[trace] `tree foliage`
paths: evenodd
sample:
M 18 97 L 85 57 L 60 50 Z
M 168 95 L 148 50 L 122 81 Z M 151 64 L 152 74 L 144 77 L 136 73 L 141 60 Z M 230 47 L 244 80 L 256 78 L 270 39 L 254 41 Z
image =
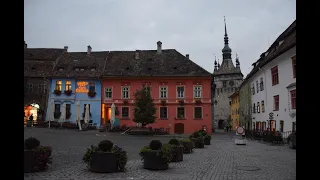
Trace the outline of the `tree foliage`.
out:
M 144 127 L 145 125 L 154 123 L 156 118 L 155 113 L 156 115 L 156 110 L 155 105 L 150 92 L 151 92 L 151 88 L 149 87 L 143 86 L 142 89 L 136 91 L 134 95 L 135 99 L 134 117 L 133 121 L 137 123 L 141 123 Z

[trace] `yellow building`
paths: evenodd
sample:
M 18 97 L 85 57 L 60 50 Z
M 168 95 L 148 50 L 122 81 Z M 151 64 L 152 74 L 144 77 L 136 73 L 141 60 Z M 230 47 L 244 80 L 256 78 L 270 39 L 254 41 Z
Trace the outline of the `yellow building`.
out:
M 240 115 L 239 108 L 240 110 L 239 95 L 239 91 L 237 91 L 234 93 L 230 96 L 229 95 L 231 110 L 231 120 L 232 130 L 236 130 L 236 129 L 239 125 L 240 119 L 239 121 L 240 117 Z

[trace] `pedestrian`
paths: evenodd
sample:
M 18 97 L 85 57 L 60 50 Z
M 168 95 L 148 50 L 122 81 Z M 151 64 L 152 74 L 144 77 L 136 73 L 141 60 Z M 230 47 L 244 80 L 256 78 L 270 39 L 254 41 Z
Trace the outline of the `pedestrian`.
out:
M 226 132 L 228 132 L 229 128 L 228 130 L 229 126 L 226 126 Z
M 29 116 L 29 120 L 32 121 L 33 121 L 33 114 L 32 114 Z

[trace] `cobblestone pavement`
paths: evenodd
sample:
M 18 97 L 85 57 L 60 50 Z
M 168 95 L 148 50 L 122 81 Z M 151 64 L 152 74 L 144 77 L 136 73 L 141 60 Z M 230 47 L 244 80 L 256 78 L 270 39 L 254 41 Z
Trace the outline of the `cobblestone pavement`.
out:
M 253 141 L 248 141 L 246 146 L 234 145 L 234 133 L 216 133 L 212 135 L 211 145 L 207 146 L 203 149 L 195 149 L 194 153 L 184 155 L 184 161 L 177 163 L 170 163 L 169 170 L 161 171 L 149 171 L 142 168 L 142 163 L 138 154 L 140 148 L 146 145 L 153 139 L 157 139 L 167 143 L 171 137 L 149 137 L 122 135 L 119 133 L 100 133 L 96 131 L 92 131 L 80 132 L 72 130 L 60 130 L 36 128 L 25 129 L 25 138 L 32 136 L 40 140 L 42 145 L 49 145 L 53 146 L 53 163 L 46 172 L 24 173 L 24 180 L 97 180 L 102 179 L 106 180 L 110 179 L 117 180 L 208 180 L 283 180 L 296 180 L 296 151 L 288 148 L 287 146 L 274 146 Z M 102 139 L 107 139 L 112 141 L 125 149 L 128 153 L 127 171 L 123 173 L 101 174 L 89 172 L 81 161 L 83 155 L 87 147 L 92 144 L 96 144 Z

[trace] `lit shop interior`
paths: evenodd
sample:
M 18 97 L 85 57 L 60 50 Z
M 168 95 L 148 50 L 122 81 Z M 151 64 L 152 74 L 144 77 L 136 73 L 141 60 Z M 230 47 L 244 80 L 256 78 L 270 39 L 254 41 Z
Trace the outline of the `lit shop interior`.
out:
M 33 121 L 35 122 L 37 121 L 38 111 L 38 109 L 41 107 L 37 104 L 33 103 L 33 104 L 28 105 L 24 107 L 24 124 L 26 124 L 26 122 L 29 118 L 31 115 L 32 113 L 33 117 Z

